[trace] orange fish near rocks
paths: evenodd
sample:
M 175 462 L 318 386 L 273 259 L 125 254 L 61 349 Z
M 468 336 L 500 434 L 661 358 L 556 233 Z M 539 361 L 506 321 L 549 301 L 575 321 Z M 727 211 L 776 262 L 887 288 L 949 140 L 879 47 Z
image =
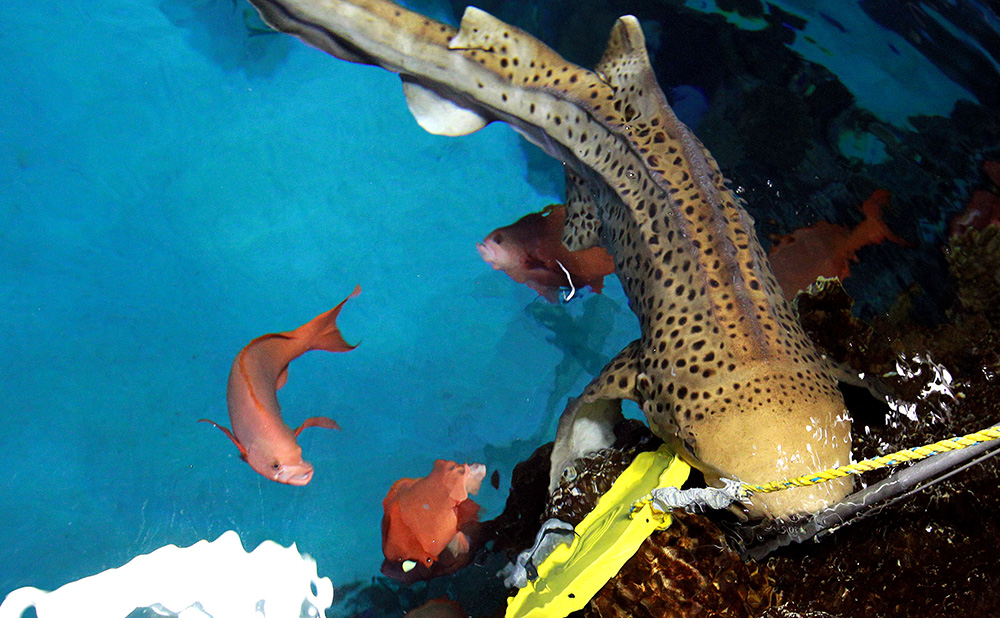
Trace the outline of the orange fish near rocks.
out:
M 597 246 L 579 251 L 569 251 L 561 240 L 566 213 L 566 205 L 554 204 L 537 213 L 526 215 L 513 224 L 493 230 L 477 247 L 480 254 L 495 270 L 502 270 L 519 283 L 524 283 L 551 302 L 558 302 L 561 288 L 578 289 L 588 285 L 596 292 L 602 292 L 604 276 L 614 273 L 614 264 L 610 255 L 602 248 Z
M 394 482 L 383 502 L 382 543 L 385 560 L 382 567 L 383 573 L 400 581 L 409 582 L 427 579 L 454 572 L 469 562 L 477 531 L 479 506 L 469 498 L 469 494 L 476 494 L 486 473 L 484 464 L 461 465 L 451 461 L 436 460 L 431 474 L 421 479 L 404 478 Z
M 857 261 L 856 253 L 861 247 L 889 240 L 905 246 L 907 242 L 891 232 L 882 218 L 882 211 L 888 204 L 891 197 L 890 191 L 875 190 L 861 208 L 866 218 L 852 229 L 844 226 L 827 222 L 820 222 L 782 237 L 771 247 L 769 258 L 771 266 L 786 298 L 790 301 L 799 290 L 804 290 L 819 277 L 839 277 L 842 281 L 850 275 L 850 261 Z
M 306 485 L 312 478 L 313 466 L 302 459 L 302 450 L 295 438 L 307 427 L 340 428 L 334 420 L 326 417 L 310 417 L 293 431 L 283 422 L 276 393 L 286 383 L 289 363 L 311 349 L 345 353 L 355 348 L 344 340 L 335 321 L 346 301 L 359 294 L 362 290 L 358 285 L 351 294 L 335 307 L 292 331 L 261 336 L 250 342 L 235 358 L 228 381 L 227 399 L 232 431 L 207 419 L 199 419 L 217 427 L 225 433 L 239 449 L 242 458 L 257 472 L 270 480 L 291 485 Z

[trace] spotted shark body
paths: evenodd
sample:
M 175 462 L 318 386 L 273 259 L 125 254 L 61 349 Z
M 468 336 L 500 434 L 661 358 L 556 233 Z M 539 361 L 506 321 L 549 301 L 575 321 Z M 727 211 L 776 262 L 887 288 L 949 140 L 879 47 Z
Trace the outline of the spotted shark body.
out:
M 638 20 L 628 15 L 615 22 L 605 54 L 593 71 L 571 64 L 532 36 L 470 6 L 457 30 L 384 0 L 251 0 L 268 23 L 342 59 L 376 65 L 401 74 L 409 107 L 423 128 L 438 134 L 462 135 L 493 121 L 504 121 L 567 166 L 567 215 L 563 241 L 573 251 L 600 244 L 613 256 L 617 274 L 640 324 L 641 337 L 625 348 L 563 413 L 553 454 L 551 487 L 579 455 L 608 444 L 624 398 L 638 403 L 654 433 L 670 442 L 711 480 L 722 476 L 758 484 L 849 463 L 850 422 L 832 370 L 805 335 L 792 308 L 786 303 L 756 236 L 752 221 L 703 144 L 675 117 L 654 77 Z M 848 494 L 849 480 L 754 497 L 748 506 L 752 515 L 778 517 L 815 511 Z

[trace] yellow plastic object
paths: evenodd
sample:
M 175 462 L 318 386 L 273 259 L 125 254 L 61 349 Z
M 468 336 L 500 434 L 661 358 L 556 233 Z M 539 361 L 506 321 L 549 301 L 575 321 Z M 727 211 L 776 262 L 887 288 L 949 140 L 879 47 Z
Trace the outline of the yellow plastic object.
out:
M 560 618 L 580 609 L 613 577 L 653 531 L 668 527 L 671 522 L 670 514 L 654 513 L 647 501 L 634 514 L 630 513 L 633 504 L 643 499 L 656 487 L 683 485 L 691 468 L 663 445 L 658 451 L 641 453 L 599 500 L 597 506 L 575 529 L 576 537 L 571 545 L 561 545 L 537 567 L 539 577 L 530 583 L 508 602 L 505 618 Z

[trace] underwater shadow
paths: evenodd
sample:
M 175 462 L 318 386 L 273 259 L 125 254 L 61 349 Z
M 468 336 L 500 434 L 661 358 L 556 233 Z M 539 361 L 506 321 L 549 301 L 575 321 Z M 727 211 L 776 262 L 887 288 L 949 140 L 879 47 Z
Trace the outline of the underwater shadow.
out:
M 244 0 L 162 0 L 159 5 L 161 12 L 177 27 L 187 31 L 186 38 L 191 47 L 221 67 L 225 72 L 242 71 L 248 78 L 270 77 L 286 58 L 295 41 L 292 37 L 279 34 L 262 21 L 255 9 Z

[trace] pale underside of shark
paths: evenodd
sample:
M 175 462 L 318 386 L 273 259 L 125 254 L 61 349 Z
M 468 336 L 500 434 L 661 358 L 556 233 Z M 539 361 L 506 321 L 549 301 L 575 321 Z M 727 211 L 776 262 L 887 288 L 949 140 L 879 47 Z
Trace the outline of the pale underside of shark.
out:
M 624 349 L 562 414 L 553 454 L 551 488 L 577 456 L 610 444 L 624 398 L 638 403 L 654 433 L 670 442 L 711 480 L 724 477 L 760 484 L 849 463 L 851 422 L 831 368 L 805 335 L 792 308 L 785 301 L 757 239 L 751 219 L 702 144 L 673 114 L 652 72 L 638 20 L 624 15 L 613 27 L 605 54 L 593 71 L 571 64 L 532 36 L 470 6 L 457 30 L 387 1 L 295 0 L 251 0 L 269 24 L 341 59 L 380 66 L 401 75 L 408 105 L 422 127 L 433 133 L 461 136 L 499 119 L 567 166 L 567 217 L 563 241 L 572 251 L 600 244 L 613 256 L 618 276 L 640 324 L 641 336 Z M 816 511 L 847 494 L 851 481 L 843 480 L 754 497 L 748 507 L 752 515 L 778 517 Z

